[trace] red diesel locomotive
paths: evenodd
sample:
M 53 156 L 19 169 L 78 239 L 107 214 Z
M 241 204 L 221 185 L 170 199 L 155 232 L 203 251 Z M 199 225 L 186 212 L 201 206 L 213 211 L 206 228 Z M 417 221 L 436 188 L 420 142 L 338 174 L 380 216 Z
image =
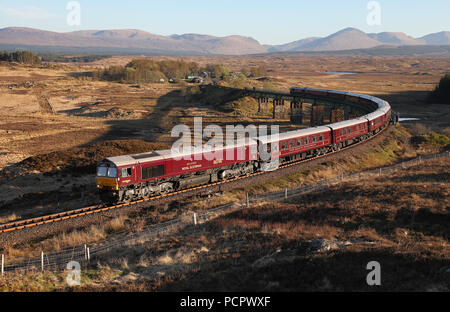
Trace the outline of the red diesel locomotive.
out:
M 261 136 L 238 141 L 231 145 L 205 152 L 190 151 L 174 155 L 171 150 L 156 151 L 133 155 L 127 155 L 107 158 L 98 163 L 97 174 L 97 184 L 102 200 L 109 202 L 123 202 L 157 195 L 195 186 L 212 183 L 250 174 L 261 170 L 265 171 L 277 169 L 279 164 L 291 161 L 300 160 L 337 150 L 354 143 L 367 139 L 388 125 L 391 119 L 391 109 L 387 102 L 374 97 L 345 92 L 294 87 L 290 89 L 292 94 L 302 94 L 321 95 L 364 104 L 368 103 L 377 107 L 377 111 L 358 118 L 323 126 L 281 133 L 277 136 Z

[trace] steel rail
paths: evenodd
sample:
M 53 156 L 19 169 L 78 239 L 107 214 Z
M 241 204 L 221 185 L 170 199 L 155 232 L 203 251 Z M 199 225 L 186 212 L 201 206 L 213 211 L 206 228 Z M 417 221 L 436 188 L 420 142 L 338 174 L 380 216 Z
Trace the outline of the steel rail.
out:
M 227 180 L 199 186 L 165 194 L 163 194 L 147 198 L 105 207 L 102 205 L 91 206 L 74 210 L 67 211 L 29 219 L 0 224 L 0 234 L 15 231 L 36 227 L 41 225 L 50 224 L 70 219 L 72 219 L 96 213 L 100 213 L 112 210 L 146 202 L 150 202 L 162 199 L 173 197 L 180 194 L 193 192 L 202 189 L 207 189 L 219 185 L 231 183 L 240 180 L 246 179 L 260 175 L 268 174 L 274 171 L 270 171 L 268 172 L 257 172 Z M 277 170 L 280 170 L 289 167 L 298 165 L 347 150 L 369 141 L 376 137 L 389 127 L 387 126 L 377 133 L 367 139 L 350 145 L 335 151 L 330 152 L 305 159 L 287 162 L 282 164 Z

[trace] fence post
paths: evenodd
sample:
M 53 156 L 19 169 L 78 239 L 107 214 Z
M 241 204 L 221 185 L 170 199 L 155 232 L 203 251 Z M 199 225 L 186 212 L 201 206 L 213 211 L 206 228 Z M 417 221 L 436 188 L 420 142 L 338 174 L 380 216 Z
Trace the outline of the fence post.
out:
M 41 270 L 43 273 L 44 269 L 44 253 L 45 252 L 41 251 Z
M 194 213 L 193 216 L 194 225 L 197 225 L 197 213 Z
M 285 199 L 289 198 L 288 197 L 288 190 L 286 187 L 285 192 Z
M 248 208 L 249 204 L 249 195 L 247 191 L 246 196 L 246 205 Z
M 89 263 L 90 261 L 90 250 L 88 246 L 87 248 L 87 259 Z
M 87 260 L 87 246 L 88 245 L 84 244 L 84 250 L 85 256 L 85 260 Z
M 381 177 L 382 172 L 382 168 L 379 168 L 379 174 Z
M 1 274 L 3 277 L 4 271 L 4 256 L 2 253 L 1 258 Z

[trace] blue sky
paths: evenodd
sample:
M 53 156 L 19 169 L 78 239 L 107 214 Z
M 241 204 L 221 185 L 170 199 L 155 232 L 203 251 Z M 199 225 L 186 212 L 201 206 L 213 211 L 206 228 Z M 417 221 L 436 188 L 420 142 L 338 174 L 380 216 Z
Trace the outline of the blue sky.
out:
M 404 32 L 414 37 L 419 37 L 429 33 L 445 30 L 450 31 L 450 0 L 379 0 L 381 12 L 381 25 L 368 25 L 366 19 L 370 11 L 367 7 L 369 0 L 316 0 L 312 1 L 292 0 L 142 0 L 115 1 L 111 0 L 86 1 L 79 0 L 81 7 L 81 24 L 77 26 L 68 26 L 67 21 L 68 11 L 66 7 L 69 1 L 61 0 L 40 0 L 10 1 L 0 0 L 0 28 L 15 26 L 26 27 L 62 32 L 90 29 L 141 29 L 152 33 L 164 35 L 194 33 L 222 36 L 237 34 L 252 37 L 264 44 L 280 44 L 312 36 L 325 36 L 347 27 L 354 27 L 367 32 L 397 31 Z

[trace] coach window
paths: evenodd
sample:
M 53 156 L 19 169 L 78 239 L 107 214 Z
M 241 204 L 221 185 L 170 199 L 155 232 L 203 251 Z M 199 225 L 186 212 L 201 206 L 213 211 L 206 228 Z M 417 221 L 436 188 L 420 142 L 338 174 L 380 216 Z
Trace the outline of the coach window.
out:
M 121 177 L 130 177 L 132 175 L 132 171 L 131 168 L 123 168 L 125 169 L 121 169 Z
M 309 144 L 310 142 L 310 137 L 305 137 L 305 144 Z
M 348 128 L 348 132 L 350 135 L 351 131 L 351 127 Z
M 278 143 L 272 143 L 273 150 L 274 152 L 278 152 L 279 151 L 279 147 Z
M 312 141 L 314 144 L 317 140 L 317 138 L 314 134 L 312 137 Z
M 300 146 L 302 145 L 302 140 L 299 138 L 297 138 L 297 145 Z
M 343 136 L 343 130 L 341 128 L 340 132 L 340 136 Z
M 344 129 L 344 135 L 347 135 L 347 129 Z
M 292 148 L 294 147 L 294 140 L 290 140 L 289 144 L 291 149 Z
M 319 141 L 323 141 L 323 136 L 321 133 L 319 136 Z
M 281 145 L 282 150 L 288 149 L 287 148 L 287 144 L 284 140 Z

